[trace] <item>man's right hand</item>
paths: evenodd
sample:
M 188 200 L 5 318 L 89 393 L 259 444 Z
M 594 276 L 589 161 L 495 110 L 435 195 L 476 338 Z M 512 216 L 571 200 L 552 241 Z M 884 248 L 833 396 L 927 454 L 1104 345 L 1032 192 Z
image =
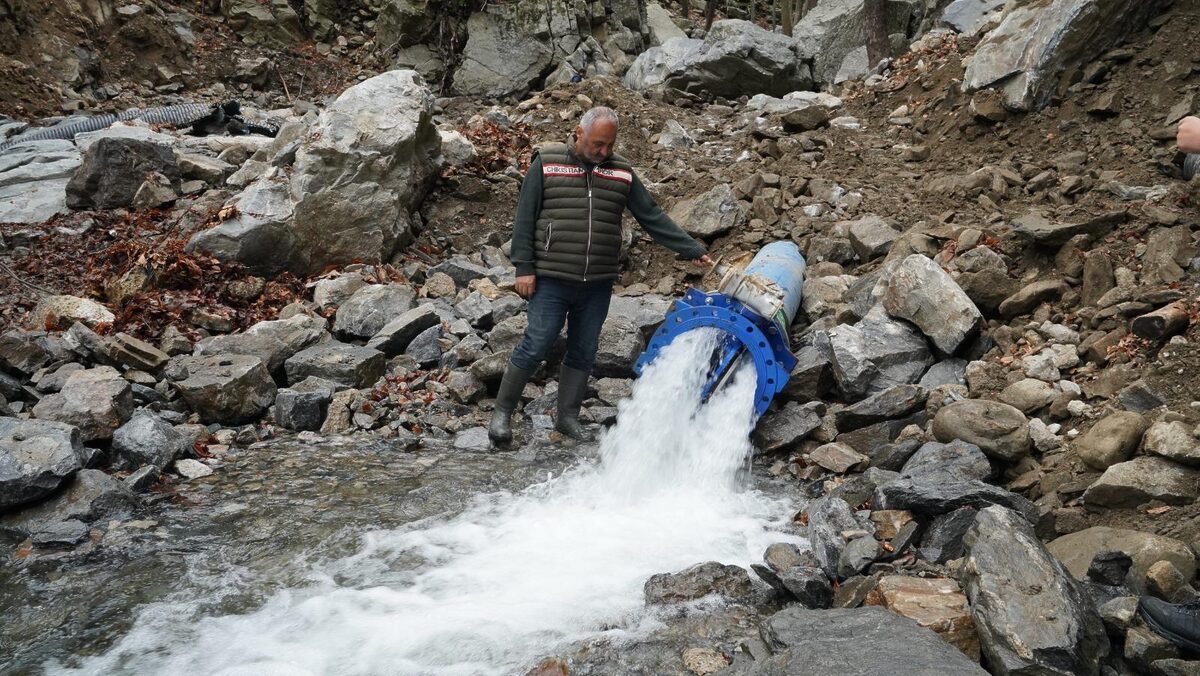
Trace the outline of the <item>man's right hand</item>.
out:
M 1200 117 L 1190 116 L 1184 118 L 1179 125 L 1177 133 L 1177 144 L 1180 151 L 1187 153 L 1200 153 Z
M 536 275 L 525 275 L 516 277 L 515 289 L 520 296 L 528 299 L 534 294 L 536 286 Z

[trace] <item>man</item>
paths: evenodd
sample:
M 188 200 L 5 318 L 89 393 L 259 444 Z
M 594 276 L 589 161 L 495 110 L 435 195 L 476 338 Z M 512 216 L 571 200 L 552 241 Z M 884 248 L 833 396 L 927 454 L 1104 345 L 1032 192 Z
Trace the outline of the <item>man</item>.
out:
M 1177 132 L 1177 144 L 1180 151 L 1188 154 L 1183 163 L 1183 179 L 1189 180 L 1200 171 L 1200 118 L 1193 116 L 1187 116 L 1180 122 Z
M 516 268 L 516 291 L 529 300 L 527 330 L 511 357 L 499 389 L 489 429 L 489 437 L 497 446 L 512 441 L 511 418 L 525 385 L 567 323 L 567 350 L 559 375 L 556 430 L 576 440 L 585 438 L 578 414 L 598 346 L 600 332 L 608 311 L 621 248 L 621 218 L 626 207 L 655 240 L 701 267 L 712 264 L 703 245 L 691 238 L 662 211 L 625 160 L 613 152 L 619 125 L 617 114 L 608 107 L 594 107 L 582 116 L 570 142 L 544 144 L 534 158 L 522 185 L 516 212 L 510 257 Z

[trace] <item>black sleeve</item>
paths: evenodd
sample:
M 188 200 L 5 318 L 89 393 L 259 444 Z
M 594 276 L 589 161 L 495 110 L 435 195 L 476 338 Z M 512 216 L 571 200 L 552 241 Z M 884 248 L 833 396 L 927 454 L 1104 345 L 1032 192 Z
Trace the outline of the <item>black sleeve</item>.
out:
M 690 236 L 681 228 L 664 212 L 641 182 L 639 177 L 634 173 L 628 204 L 630 210 L 634 217 L 656 242 L 676 252 L 681 258 L 691 260 L 707 254 L 706 247 Z
M 542 183 L 543 179 L 542 161 L 539 155 L 535 155 L 525 176 L 521 187 L 514 220 L 510 259 L 515 267 L 515 275 L 520 276 L 535 274 L 534 249 L 535 226 L 541 209 Z

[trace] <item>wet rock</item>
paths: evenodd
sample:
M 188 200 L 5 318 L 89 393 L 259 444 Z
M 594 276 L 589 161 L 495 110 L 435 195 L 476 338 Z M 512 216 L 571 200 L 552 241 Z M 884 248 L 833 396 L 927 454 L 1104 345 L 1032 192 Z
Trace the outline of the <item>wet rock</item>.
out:
M 919 625 L 935 632 L 944 640 L 957 648 L 974 661 L 978 661 L 980 656 L 980 645 L 966 596 L 954 580 L 942 578 L 923 578 L 901 575 L 887 575 L 880 579 L 878 585 L 867 598 L 866 604 L 884 607 L 900 616 L 912 619 Z
M 454 439 L 454 448 L 461 450 L 477 452 L 486 452 L 491 450 L 491 443 L 488 437 L 486 428 L 482 427 L 473 427 L 462 431 L 457 434 Z
M 963 507 L 933 518 L 922 535 L 917 552 L 922 558 L 933 563 L 942 563 L 963 557 L 964 551 L 963 539 L 974 522 L 977 511 L 974 507 Z
M 1133 507 L 1154 499 L 1172 505 L 1191 504 L 1200 494 L 1200 470 L 1187 468 L 1162 458 L 1144 456 L 1115 464 L 1107 468 L 1102 476 L 1086 490 L 1083 496 L 1085 504 L 1101 507 Z
M 636 91 L 668 88 L 710 96 L 734 97 L 763 93 L 778 96 L 794 91 L 812 89 L 812 79 L 792 40 L 746 21 L 729 19 L 715 22 L 703 39 L 676 38 L 640 54 L 624 76 L 624 85 Z
M 848 431 L 886 420 L 904 417 L 924 406 L 928 392 L 918 385 L 896 385 L 834 413 L 839 431 Z
M 276 396 L 277 388 L 268 371 L 259 358 L 246 355 L 181 356 L 173 358 L 164 370 L 165 375 L 187 403 L 205 423 L 240 424 L 252 421 L 266 411 Z
M 1165 659 L 1158 659 L 1151 663 L 1151 667 L 1155 673 L 1165 676 L 1200 676 L 1200 662 L 1187 659 L 1167 658 Z
M 81 163 L 66 186 L 66 204 L 73 209 L 109 209 L 129 207 L 147 175 L 155 171 L 166 177 L 172 187 L 178 189 L 180 182 L 180 174 L 174 152 L 167 146 L 142 139 L 114 136 L 102 136 L 93 142 L 83 153 Z
M 846 545 L 843 533 L 861 528 L 848 504 L 840 498 L 827 495 L 811 502 L 807 507 L 808 521 L 808 538 L 814 554 L 821 568 L 830 579 L 837 579 L 839 571 L 838 565 Z
M 795 354 L 797 361 L 781 394 L 785 399 L 798 401 L 802 403 L 821 399 L 829 390 L 833 382 L 832 375 L 832 350 L 827 332 L 813 332 L 810 344 L 802 346 Z
M 411 212 L 425 194 L 437 171 L 436 159 L 440 152 L 440 139 L 432 122 L 433 97 L 418 74 L 409 70 L 392 70 L 370 78 L 345 90 L 321 115 L 312 132 L 302 137 L 290 177 L 289 194 L 299 197 L 294 209 L 295 248 L 289 268 L 300 273 L 316 274 L 329 265 L 390 259 L 393 251 L 413 237 Z M 360 335 L 369 338 L 387 321 Z
M 920 627 L 916 622 L 875 606 L 849 609 L 813 610 L 792 606 L 778 612 L 762 624 L 761 635 L 773 656 L 752 664 L 743 672 L 749 676 L 765 676 L 772 674 L 812 675 L 841 673 L 866 674 L 903 673 L 915 676 L 939 676 L 947 674 L 966 676 L 982 676 L 987 673 L 969 658 L 930 630 Z
M 990 478 L 993 472 L 991 465 L 987 457 L 978 446 L 961 440 L 955 440 L 948 443 L 929 442 L 922 445 L 904 465 L 901 471 L 901 476 L 912 477 L 940 474 L 949 475 L 969 480 L 973 479 L 984 480 Z
M 1027 419 L 1020 411 L 1004 403 L 979 399 L 966 399 L 942 407 L 935 416 L 933 422 L 933 433 L 938 440 L 944 443 L 959 439 L 978 446 L 990 457 L 1001 461 L 1013 462 L 1029 454 L 1031 446 Z
M 213 474 L 212 468 L 200 461 L 191 459 L 183 459 L 175 461 L 174 469 L 181 477 L 191 480 L 202 478 Z
M 367 347 L 378 350 L 390 357 L 404 352 L 415 338 L 423 332 L 434 326 L 440 324 L 440 320 L 432 305 L 422 305 L 399 315 L 389 321 L 368 341 Z
M 121 517 L 130 513 L 136 506 L 136 498 L 120 481 L 101 471 L 92 469 L 82 469 L 77 472 L 62 492 L 50 499 L 0 518 L 0 530 L 17 537 L 26 537 L 59 523 L 73 519 L 88 524 Z
M 373 386 L 383 375 L 386 369 L 386 359 L 383 353 L 370 348 L 335 342 L 329 342 L 308 348 L 297 353 L 285 362 L 288 383 L 297 383 L 311 376 L 320 377 L 349 387 L 362 389 Z
M 982 322 L 982 315 L 971 300 L 945 271 L 928 257 L 914 254 L 905 258 L 887 274 L 881 301 L 889 315 L 913 322 L 934 344 L 944 354 L 952 354 L 976 335 Z
M 149 465 L 162 470 L 180 454 L 189 448 L 188 440 L 171 425 L 150 411 L 141 408 L 128 421 L 113 433 L 112 449 L 134 467 Z
M 1109 643 L 1101 620 L 1083 591 L 1058 560 L 1046 550 L 1027 521 L 1011 510 L 993 506 L 980 511 L 965 540 L 967 554 L 963 570 L 963 580 L 984 653 L 999 673 L 1050 672 L 1099 675 L 1101 663 L 1109 651 Z
M 729 184 L 721 183 L 699 196 L 681 201 L 672 208 L 670 213 L 672 218 L 683 226 L 688 233 L 695 237 L 708 240 L 725 234 L 744 225 L 747 220 L 747 212 L 735 195 Z
M 40 528 L 32 534 L 31 541 L 35 547 L 70 547 L 84 540 L 89 532 L 88 526 L 78 519 L 69 519 L 64 521 L 52 522 Z
M 366 339 L 371 338 L 377 334 L 390 322 L 413 308 L 415 294 L 411 288 L 394 284 L 368 285 L 358 290 L 344 303 L 339 307 L 335 317 L 334 330 L 338 335 Z
M 258 357 L 273 376 L 282 381 L 285 373 L 284 368 L 285 362 L 300 351 L 330 339 L 324 319 L 303 315 L 298 315 L 287 319 L 258 322 L 242 333 L 216 336 L 199 340 L 194 349 L 194 354 L 200 356 L 219 356 L 228 354 L 243 355 Z
M 275 419 L 278 424 L 288 429 L 296 431 L 314 431 L 319 430 L 327 415 L 328 407 L 333 392 L 325 390 L 302 392 L 291 389 L 279 389 L 275 401 Z
M 101 324 L 111 324 L 116 318 L 104 305 L 92 300 L 69 295 L 57 295 L 41 298 L 30 314 L 28 323 L 32 328 L 44 330 L 66 330 L 77 321 L 92 329 Z
M 0 417 L 0 513 L 44 497 L 52 493 L 80 467 L 83 454 L 82 437 L 77 427 L 56 422 Z
M 124 423 L 133 414 L 134 404 L 131 386 L 116 369 L 106 366 L 99 366 L 94 368 L 77 371 L 69 376 L 61 392 L 43 397 L 33 409 L 34 417 L 60 422 L 78 427 L 84 441 L 111 438 L 114 431 Z
M 1173 538 L 1134 530 L 1096 526 L 1062 536 L 1048 543 L 1047 547 L 1076 578 L 1084 579 L 1094 559 L 1103 552 L 1118 551 L 1132 557 L 1132 565 L 1125 580 L 1135 591 L 1145 592 L 1147 574 L 1152 565 L 1161 561 L 1169 562 L 1191 580 L 1197 569 L 1196 558 L 1187 544 Z
M 1146 422 L 1141 415 L 1127 411 L 1118 411 L 1110 414 L 1098 422 L 1086 433 L 1076 439 L 1072 444 L 1073 449 L 1088 466 L 1098 470 L 1104 470 L 1113 465 L 1128 460 L 1138 446 L 1146 429 Z
M 1164 422 L 1156 422 L 1148 428 L 1143 438 L 1143 448 L 1147 453 L 1167 458 L 1178 463 L 1191 466 L 1200 466 L 1200 443 L 1192 433 L 1192 429 L 1186 424 L 1182 422 Z
M 839 388 L 848 399 L 855 400 L 881 392 L 893 386 L 916 382 L 933 360 L 924 338 L 911 325 L 891 319 L 878 310 L 873 310 L 856 324 L 836 326 L 828 332 L 833 356 L 833 376 Z
M 877 488 L 871 503 L 877 509 L 907 509 L 919 514 L 936 516 L 964 507 L 982 508 L 991 505 L 999 505 L 1016 511 L 1033 524 L 1038 520 L 1038 513 L 1035 505 L 1023 497 L 979 480 L 965 479 L 949 474 L 924 474 L 914 477 L 904 477 L 887 483 Z
M 878 542 L 873 536 L 869 535 L 850 540 L 841 553 L 838 563 L 838 579 L 847 579 L 862 571 L 880 557 L 883 551 Z
M 677 573 L 664 573 L 651 576 L 644 585 L 646 604 L 653 605 L 686 602 L 714 594 L 733 599 L 740 599 L 750 596 L 754 591 L 753 584 L 747 571 L 739 566 L 725 565 L 715 562 L 708 562 L 693 566 Z
M 419 333 L 409 344 L 403 354 L 416 360 L 421 367 L 428 367 L 437 363 L 441 358 L 442 352 L 439 340 L 441 336 L 441 325 L 435 325 Z
M 761 452 L 768 453 L 787 451 L 794 448 L 813 431 L 819 428 L 821 424 L 820 417 L 812 406 L 807 406 L 794 402 L 788 402 L 782 409 L 766 414 L 758 424 L 754 433 L 755 443 Z
M 160 470 L 153 465 L 144 465 L 127 476 L 123 482 L 128 489 L 136 493 L 142 493 L 147 491 L 157 482 L 161 475 Z

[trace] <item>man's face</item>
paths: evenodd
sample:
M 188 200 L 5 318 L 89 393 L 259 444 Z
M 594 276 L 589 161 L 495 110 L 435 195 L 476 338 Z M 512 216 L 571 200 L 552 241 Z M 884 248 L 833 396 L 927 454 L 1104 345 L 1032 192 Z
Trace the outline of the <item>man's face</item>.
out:
M 594 122 L 589 130 L 585 130 L 581 125 L 576 127 L 576 153 L 587 162 L 594 164 L 598 164 L 606 160 L 612 155 L 617 133 L 617 125 L 610 120 L 601 119 Z

